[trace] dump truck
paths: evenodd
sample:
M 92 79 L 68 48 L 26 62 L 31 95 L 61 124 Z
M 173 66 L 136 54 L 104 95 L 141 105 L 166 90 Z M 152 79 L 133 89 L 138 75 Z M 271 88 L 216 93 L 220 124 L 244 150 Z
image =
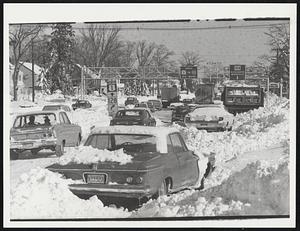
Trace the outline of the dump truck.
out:
M 168 107 L 171 103 L 175 102 L 179 102 L 180 98 L 180 93 L 179 89 L 175 86 L 171 86 L 173 87 L 162 87 L 161 90 L 161 101 L 164 108 Z
M 258 86 L 225 86 L 222 94 L 221 99 L 223 102 L 223 104 L 227 110 L 229 112 L 233 114 L 244 112 L 264 106 L 264 90 L 262 87 Z
M 198 104 L 213 104 L 214 102 L 214 94 L 215 96 L 214 89 L 214 84 L 198 84 L 195 89 L 195 103 Z

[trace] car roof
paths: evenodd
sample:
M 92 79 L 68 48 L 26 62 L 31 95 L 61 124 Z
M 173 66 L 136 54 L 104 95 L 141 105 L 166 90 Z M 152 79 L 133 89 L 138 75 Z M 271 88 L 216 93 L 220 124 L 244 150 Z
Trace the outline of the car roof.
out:
M 33 111 L 22 113 L 18 113 L 17 116 L 25 116 L 35 114 L 42 114 L 49 113 L 56 114 L 60 112 L 64 112 L 66 111 L 59 109 L 61 110 L 43 110 L 45 111 L 41 110 L 37 111 Z
M 134 125 L 132 126 L 119 125 L 115 126 L 97 127 L 96 127 L 92 130 L 91 134 L 135 134 L 152 135 L 158 137 L 159 137 L 163 134 L 165 135 L 176 132 L 180 132 L 177 128 L 173 127 L 160 127 L 142 126 Z

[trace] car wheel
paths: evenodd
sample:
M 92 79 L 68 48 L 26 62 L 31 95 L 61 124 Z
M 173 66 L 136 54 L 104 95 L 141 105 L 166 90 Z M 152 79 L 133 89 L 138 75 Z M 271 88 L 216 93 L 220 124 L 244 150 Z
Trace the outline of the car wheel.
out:
M 39 151 L 39 149 L 32 149 L 31 152 L 32 155 L 37 155 Z
M 168 181 L 164 180 L 161 185 L 158 191 L 158 195 L 159 197 L 161 196 L 168 195 L 170 192 L 170 187 L 171 185 Z
M 57 156 L 59 157 L 63 155 L 64 151 L 64 145 L 65 147 L 64 142 L 64 140 L 60 145 L 56 145 L 55 151 Z
M 18 152 L 14 150 L 10 150 L 10 160 L 17 160 L 19 157 L 19 153 Z

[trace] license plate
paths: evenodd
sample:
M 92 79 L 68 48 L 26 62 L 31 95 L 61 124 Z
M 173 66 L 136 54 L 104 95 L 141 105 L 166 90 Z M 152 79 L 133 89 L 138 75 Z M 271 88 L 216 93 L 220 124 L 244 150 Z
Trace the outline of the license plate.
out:
M 106 180 L 106 175 L 104 174 L 89 174 L 88 176 L 87 174 L 86 180 L 87 178 L 87 183 L 97 183 L 104 184 Z

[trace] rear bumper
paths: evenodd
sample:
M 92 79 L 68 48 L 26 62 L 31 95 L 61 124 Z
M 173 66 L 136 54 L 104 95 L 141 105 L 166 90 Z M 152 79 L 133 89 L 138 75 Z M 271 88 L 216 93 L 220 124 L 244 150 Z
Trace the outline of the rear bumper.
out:
M 143 186 L 121 185 L 101 185 L 97 184 L 93 185 L 89 184 L 71 184 L 73 185 L 69 185 L 69 189 L 75 194 L 80 195 L 93 195 L 111 197 L 132 198 L 139 199 L 145 197 L 149 197 L 155 193 L 155 190 L 153 190 L 148 186 Z
M 186 123 L 186 125 L 189 129 L 191 127 L 195 127 L 199 130 L 216 131 L 222 131 L 226 130 L 226 124 L 213 123 L 209 123 L 206 125 L 201 125 L 201 123 Z
M 47 139 L 47 140 L 42 139 L 40 140 L 30 140 L 14 141 L 10 142 L 10 149 L 21 150 L 25 150 L 40 149 L 54 148 L 55 147 L 57 143 L 57 139 Z

